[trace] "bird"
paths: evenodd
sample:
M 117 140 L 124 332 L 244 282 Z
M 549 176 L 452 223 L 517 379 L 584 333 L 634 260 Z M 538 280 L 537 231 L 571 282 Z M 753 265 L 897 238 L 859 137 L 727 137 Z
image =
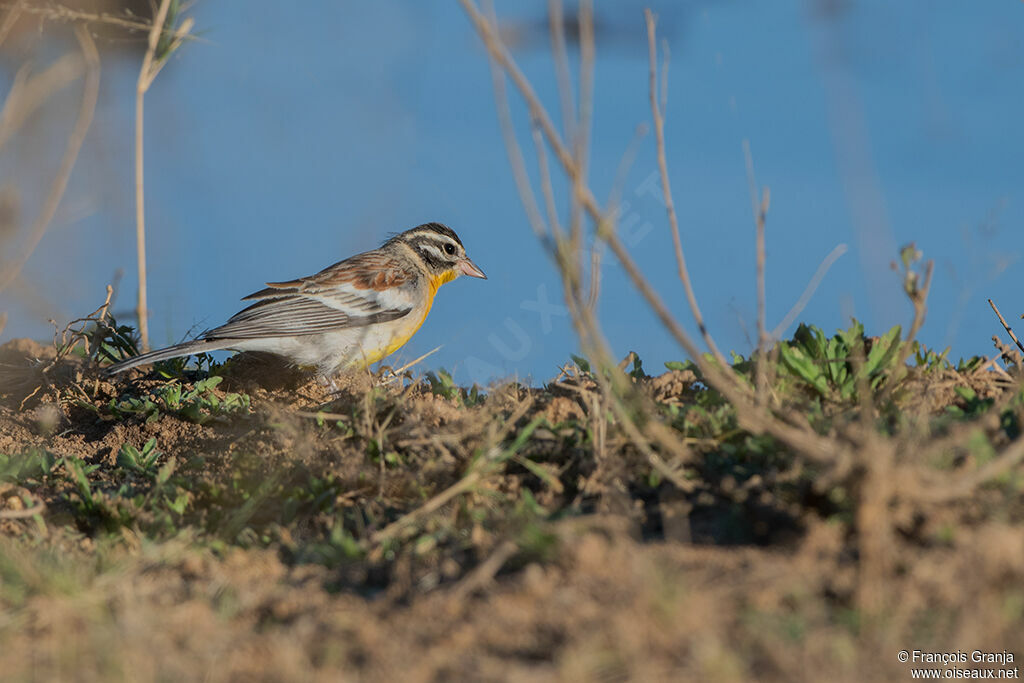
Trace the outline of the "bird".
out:
M 341 372 L 364 369 L 402 347 L 424 323 L 439 287 L 463 275 L 487 280 L 485 273 L 469 259 L 458 235 L 445 224 L 429 222 L 390 237 L 379 248 L 344 259 L 310 276 L 282 282 L 266 282 L 266 287 L 241 299 L 255 302 L 234 315 L 225 324 L 202 333 L 198 338 L 122 360 L 104 369 L 109 376 L 149 363 L 216 350 L 255 351 L 281 356 L 292 366 L 313 370 L 325 384 L 333 384 L 333 378 Z

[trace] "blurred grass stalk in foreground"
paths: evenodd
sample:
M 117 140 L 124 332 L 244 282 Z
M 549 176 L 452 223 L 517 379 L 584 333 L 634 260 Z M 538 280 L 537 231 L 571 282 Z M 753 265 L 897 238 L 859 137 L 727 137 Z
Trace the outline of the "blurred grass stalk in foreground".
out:
M 143 347 L 148 348 L 148 326 L 143 163 L 143 130 L 145 94 L 169 58 L 190 35 L 194 22 L 192 18 L 181 19 L 180 0 L 162 0 L 152 24 L 103 13 L 92 13 L 69 7 L 22 4 L 7 7 L 0 26 L 0 46 L 24 20 L 33 19 L 58 23 L 71 23 L 82 54 L 64 55 L 39 74 L 33 74 L 27 63 L 18 70 L 0 113 L 0 149 L 54 94 L 84 75 L 83 95 L 76 122 L 68 137 L 64 154 L 39 213 L 29 230 L 25 245 L 16 256 L 0 262 L 0 293 L 15 283 L 47 231 L 60 204 L 95 111 L 99 90 L 100 58 L 91 32 L 103 27 L 113 27 L 127 33 L 147 29 L 148 41 L 136 87 L 135 173 L 136 177 L 136 226 L 139 287 L 136 311 Z M 18 228 L 15 217 L 0 235 L 0 241 L 13 240 Z
M 561 275 L 564 296 L 582 347 L 595 370 L 593 376 L 600 386 L 600 401 L 659 473 L 684 491 L 690 488 L 682 469 L 692 457 L 680 437 L 663 423 L 656 408 L 634 385 L 615 360 L 600 327 L 595 306 L 600 277 L 599 243 L 607 244 L 657 318 L 695 364 L 705 382 L 735 407 L 741 429 L 775 438 L 821 472 L 822 482 L 846 481 L 859 494 L 856 516 L 860 562 L 856 603 L 872 613 L 884 606 L 886 597 L 881 580 L 887 573 L 894 525 L 885 512 L 900 497 L 917 502 L 969 495 L 994 472 L 1004 472 L 1024 458 L 1024 439 L 1010 444 L 996 459 L 974 474 L 953 476 L 938 486 L 928 471 L 902 476 L 900 492 L 894 486 L 895 472 L 907 469 L 897 460 L 901 453 L 918 452 L 920 463 L 951 444 L 938 437 L 921 437 L 913 425 L 891 436 L 880 436 L 873 423 L 878 415 L 874 400 L 890 400 L 893 387 L 908 374 L 906 363 L 925 317 L 933 264 L 929 261 L 919 273 L 916 267 L 921 255 L 911 246 L 902 251 L 904 289 L 914 309 L 907 336 L 897 346 L 892 380 L 877 397 L 861 390 L 861 416 L 822 436 L 802 416 L 786 410 L 785 399 L 769 389 L 778 356 L 777 336 L 765 332 L 764 228 L 768 207 L 767 187 L 759 194 L 749 150 L 745 143 L 756 231 L 758 324 L 756 383 L 746 380 L 724 357 L 707 329 L 688 273 L 669 179 L 663 117 L 667 81 L 663 65 L 659 97 L 656 19 L 649 10 L 645 13 L 650 57 L 650 98 L 662 189 L 680 280 L 707 354 L 672 315 L 616 234 L 615 191 L 607 206 L 601 206 L 586 182 L 595 57 L 593 6 L 589 0 L 579 3 L 579 101 L 574 100 L 560 0 L 549 2 L 549 24 L 565 130 L 559 132 L 543 102 L 502 41 L 494 10 L 486 0 L 483 10 L 472 0 L 460 0 L 489 55 L 498 114 L 514 178 L 532 229 L 548 251 Z M 509 80 L 526 104 L 532 124 L 538 177 L 545 208 L 541 210 L 512 121 L 506 88 Z M 570 182 L 568 229 L 561 225 L 547 157 L 549 149 Z M 583 217 L 588 218 L 594 238 L 588 274 L 584 269 Z M 855 366 L 864 365 L 865 341 L 861 339 L 850 360 Z M 822 263 L 826 268 L 838 255 L 834 250 Z M 820 281 L 820 267 L 811 284 Z
M 148 325 L 146 248 L 144 189 L 144 104 L 145 96 L 153 82 L 169 58 L 178 48 L 189 34 L 195 22 L 190 16 L 178 25 L 181 9 L 179 0 L 162 0 L 148 34 L 147 49 L 141 66 L 136 88 L 135 113 L 136 124 L 135 139 L 135 177 L 138 290 L 136 311 L 142 352 L 150 349 Z
M 91 125 L 98 97 L 100 77 L 100 61 L 96 46 L 87 28 L 80 24 L 75 27 L 75 35 L 81 51 L 80 55 L 66 55 L 38 74 L 32 74 L 30 65 L 26 64 L 19 69 L 5 100 L 0 118 L 0 150 L 34 114 L 57 92 L 84 75 L 81 103 L 76 120 L 69 134 L 59 166 L 45 195 L 41 209 L 30 227 L 25 244 L 17 255 L 0 263 L 0 293 L 16 281 L 47 231 L 61 202 L 86 135 Z M 9 12 L 0 26 L 0 45 L 7 36 L 20 15 L 16 9 Z M 9 233 L 0 237 L 13 240 L 17 231 L 16 217 L 12 217 Z

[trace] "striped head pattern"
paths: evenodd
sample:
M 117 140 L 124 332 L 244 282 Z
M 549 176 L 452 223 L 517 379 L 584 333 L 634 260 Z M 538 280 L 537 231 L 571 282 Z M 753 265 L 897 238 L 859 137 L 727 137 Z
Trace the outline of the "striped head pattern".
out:
M 410 247 L 414 253 L 437 284 L 449 281 L 460 275 L 466 275 L 486 279 L 484 274 L 468 257 L 459 236 L 451 228 L 439 223 L 427 223 L 397 235 L 389 240 L 384 247 L 395 245 L 400 243 Z

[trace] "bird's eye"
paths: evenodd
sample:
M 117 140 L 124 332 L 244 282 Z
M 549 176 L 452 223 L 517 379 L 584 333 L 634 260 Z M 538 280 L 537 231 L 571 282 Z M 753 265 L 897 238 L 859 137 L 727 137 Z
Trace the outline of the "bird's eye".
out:
M 456 254 L 455 253 L 455 248 L 452 244 L 448 243 L 444 245 L 444 250 L 447 254 L 452 255 Z

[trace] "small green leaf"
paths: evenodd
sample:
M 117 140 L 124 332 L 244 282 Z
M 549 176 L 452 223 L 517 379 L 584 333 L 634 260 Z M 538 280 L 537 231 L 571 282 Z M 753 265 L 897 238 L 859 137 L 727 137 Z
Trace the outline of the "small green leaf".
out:
M 966 401 L 973 401 L 977 399 L 977 394 L 972 388 L 965 386 L 955 386 L 954 391 L 956 394 Z
M 779 345 L 780 356 L 785 366 L 797 376 L 812 386 L 823 397 L 828 395 L 828 385 L 826 379 L 822 374 L 821 368 L 806 356 L 800 348 L 783 343 Z
M 582 372 L 587 373 L 591 372 L 591 368 L 590 364 L 588 360 L 580 356 L 574 354 L 570 354 L 570 356 L 573 361 L 578 367 Z
M 873 345 L 866 359 L 862 372 L 863 376 L 868 377 L 886 369 L 897 358 L 900 345 L 901 326 L 897 325 L 891 329 L 877 341 Z

